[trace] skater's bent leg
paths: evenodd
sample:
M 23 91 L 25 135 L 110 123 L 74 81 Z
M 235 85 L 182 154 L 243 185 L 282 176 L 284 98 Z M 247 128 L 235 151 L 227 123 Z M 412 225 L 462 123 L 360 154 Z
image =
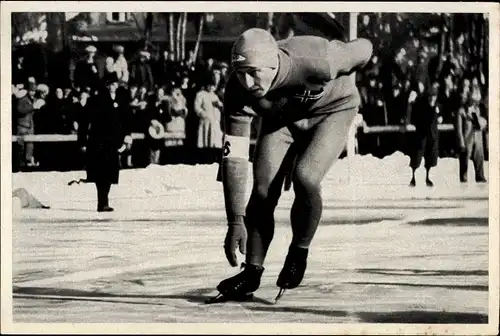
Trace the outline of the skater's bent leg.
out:
M 258 266 L 262 266 L 274 234 L 274 211 L 280 197 L 284 176 L 284 172 L 290 153 L 290 146 L 292 142 L 291 135 L 286 127 L 273 132 L 267 132 L 267 128 L 264 122 L 256 147 L 253 165 L 253 187 L 249 202 L 246 209 L 245 223 L 248 235 L 247 246 L 246 263 Z
M 295 194 L 295 198 L 291 212 L 291 221 L 293 236 L 291 247 L 309 248 L 318 226 L 322 213 L 321 183 L 324 177 L 331 167 L 341 154 L 346 145 L 350 127 L 357 113 L 357 109 L 348 111 L 339 112 L 330 116 L 321 122 L 313 131 L 312 136 L 308 139 L 309 143 L 304 147 L 304 151 L 300 153 L 294 173 L 293 180 Z

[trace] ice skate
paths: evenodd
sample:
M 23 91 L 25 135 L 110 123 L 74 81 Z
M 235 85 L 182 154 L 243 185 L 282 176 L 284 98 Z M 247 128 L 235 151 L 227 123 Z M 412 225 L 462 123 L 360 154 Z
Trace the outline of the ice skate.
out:
M 303 279 L 307 265 L 308 249 L 302 248 L 290 248 L 287 256 L 282 270 L 280 273 L 276 283 L 280 290 L 276 298 L 275 299 L 276 304 L 284 293 L 286 289 L 293 289 L 299 286 Z
M 208 304 L 230 301 L 245 301 L 251 299 L 253 296 L 253 292 L 259 288 L 262 274 L 263 274 L 264 268 L 260 266 L 242 264 L 244 270 L 238 274 L 230 278 L 223 280 L 217 287 L 219 294 L 216 296 L 205 301 Z

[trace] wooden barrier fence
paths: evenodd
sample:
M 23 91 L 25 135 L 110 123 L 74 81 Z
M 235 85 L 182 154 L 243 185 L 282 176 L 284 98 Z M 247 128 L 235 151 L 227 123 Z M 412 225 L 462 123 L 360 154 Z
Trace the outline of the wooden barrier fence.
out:
M 27 142 L 73 142 L 77 141 L 77 134 L 71 134 L 65 135 L 59 134 L 32 134 L 34 135 L 12 136 L 12 142 L 16 142 L 21 139 Z M 390 133 L 400 133 L 405 132 L 404 126 L 398 125 L 376 126 L 372 126 L 360 125 L 357 131 L 365 134 Z M 167 140 L 170 139 L 174 140 L 177 139 L 186 139 L 186 134 L 181 132 L 175 133 L 170 132 L 165 134 L 164 138 Z M 455 127 L 451 124 L 441 124 L 437 126 L 439 131 L 453 131 Z M 144 133 L 132 133 L 133 140 L 140 140 L 145 138 Z M 415 132 L 415 125 L 410 125 L 406 132 Z M 254 143 L 255 139 L 252 139 L 252 143 Z

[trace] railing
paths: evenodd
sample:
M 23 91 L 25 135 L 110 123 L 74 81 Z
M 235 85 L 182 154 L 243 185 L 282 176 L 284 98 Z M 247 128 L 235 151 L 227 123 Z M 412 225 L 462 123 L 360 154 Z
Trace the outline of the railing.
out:
M 360 126 L 357 131 L 361 130 L 361 132 L 366 134 L 379 133 L 394 133 L 411 132 L 415 132 L 415 125 L 410 125 L 405 131 L 405 127 L 401 125 L 389 125 L 385 126 Z M 438 131 L 454 131 L 454 125 L 452 124 L 438 124 Z
M 12 142 L 15 142 L 22 138 L 26 142 L 73 142 L 77 141 L 77 134 L 69 134 L 65 135 L 59 134 L 32 134 L 34 135 L 12 136 Z M 168 139 L 172 140 L 179 139 L 185 139 L 186 137 L 185 133 L 181 132 L 169 132 L 164 134 L 164 139 Z M 133 140 L 144 139 L 145 135 L 142 133 L 132 133 L 131 135 Z
M 22 138 L 26 142 L 73 142 L 77 141 L 77 135 L 75 134 L 64 135 L 58 134 L 38 134 L 34 135 L 12 136 L 12 142 L 15 142 Z M 415 132 L 415 125 L 410 125 L 405 131 L 405 127 L 401 125 L 373 126 L 360 125 L 357 131 L 365 134 L 388 133 Z M 169 132 L 164 135 L 164 138 L 173 140 L 178 139 L 185 139 L 186 137 L 185 133 L 181 132 L 176 133 L 172 132 Z M 438 131 L 454 131 L 454 125 L 452 124 L 438 124 Z M 140 140 L 145 138 L 144 133 L 132 133 L 133 140 Z M 252 144 L 256 141 L 252 138 Z

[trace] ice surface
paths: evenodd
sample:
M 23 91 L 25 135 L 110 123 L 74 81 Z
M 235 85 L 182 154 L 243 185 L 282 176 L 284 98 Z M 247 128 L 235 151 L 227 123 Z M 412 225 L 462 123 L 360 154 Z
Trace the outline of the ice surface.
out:
M 207 297 L 216 293 L 215 287 L 220 280 L 239 271 L 228 266 L 221 245 L 225 234 L 224 209 L 221 184 L 216 181 L 217 165 L 199 165 L 151 166 L 147 168 L 121 171 L 120 184 L 111 188 L 111 204 L 117 211 L 104 214 L 97 213 L 95 189 L 91 184 L 68 185 L 69 181 L 86 177 L 84 172 L 13 173 L 13 189 L 24 188 L 52 209 L 22 209 L 14 202 L 13 223 L 13 252 L 14 320 L 20 322 L 308 322 L 335 323 L 346 322 L 439 323 L 485 323 L 488 310 L 488 184 L 475 184 L 472 166 L 468 185 L 458 182 L 458 160 L 441 159 L 432 174 L 436 187 L 426 188 L 423 168 L 417 175 L 417 188 L 408 188 L 411 172 L 408 166 L 408 158 L 398 153 L 382 160 L 367 156 L 341 160 L 332 168 L 324 182 L 324 216 L 311 250 L 308 272 L 302 286 L 286 293 L 279 305 L 270 304 L 278 291 L 275 285 L 291 236 L 288 221 L 293 192 L 284 193 L 276 214 L 277 222 L 275 237 L 266 261 L 266 271 L 255 301 L 208 306 L 201 304 Z

